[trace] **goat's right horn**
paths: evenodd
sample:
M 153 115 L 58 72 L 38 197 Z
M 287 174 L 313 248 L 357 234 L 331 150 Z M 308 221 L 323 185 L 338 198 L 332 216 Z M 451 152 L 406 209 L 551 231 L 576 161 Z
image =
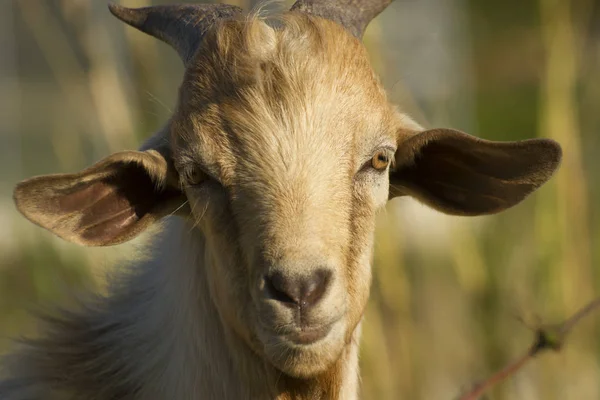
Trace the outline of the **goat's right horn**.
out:
M 199 46 L 205 33 L 218 21 L 234 18 L 242 13 L 242 9 L 236 6 L 221 4 L 177 5 L 155 6 L 133 9 L 112 3 L 108 6 L 111 13 L 122 21 L 134 27 L 167 43 L 177 50 L 185 65 L 188 66 Z
M 290 11 L 298 11 L 334 21 L 345 27 L 348 31 L 356 37 L 361 39 L 368 24 L 390 4 L 392 0 L 297 0 L 292 7 Z

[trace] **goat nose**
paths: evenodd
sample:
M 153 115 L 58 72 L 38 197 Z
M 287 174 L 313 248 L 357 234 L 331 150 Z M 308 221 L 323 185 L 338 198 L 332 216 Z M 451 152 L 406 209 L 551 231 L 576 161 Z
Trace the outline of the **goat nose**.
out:
M 323 296 L 331 279 L 331 271 L 323 269 L 319 269 L 307 276 L 288 276 L 278 271 L 275 271 L 267 276 L 265 280 L 268 297 L 290 306 L 306 309 L 315 305 Z

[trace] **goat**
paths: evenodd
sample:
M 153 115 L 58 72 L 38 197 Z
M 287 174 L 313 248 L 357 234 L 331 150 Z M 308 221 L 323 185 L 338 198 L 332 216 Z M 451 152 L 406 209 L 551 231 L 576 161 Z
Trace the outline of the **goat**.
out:
M 78 173 L 40 176 L 20 182 L 13 193 L 18 210 L 29 220 L 70 242 L 88 246 L 107 246 L 127 242 L 161 220 L 164 225 L 154 240 L 153 258 L 139 263 L 113 282 L 108 295 L 86 300 L 79 309 L 46 318 L 42 337 L 26 341 L 4 361 L 4 378 L 0 382 L 0 397 L 4 400 L 49 399 L 356 399 L 359 391 L 358 350 L 362 319 L 370 289 L 375 215 L 391 198 L 407 195 L 443 213 L 466 216 L 492 214 L 514 206 L 549 179 L 560 164 L 561 147 L 547 138 L 507 142 L 486 141 L 452 129 L 424 129 L 392 105 L 371 67 L 361 39 L 368 22 L 384 10 L 391 0 L 300 0 L 272 21 L 244 13 L 237 7 L 220 4 L 160 6 L 132 9 L 112 4 L 108 8 L 118 19 L 173 46 L 183 60 L 185 71 L 176 109 L 167 124 L 136 151 L 119 152 Z

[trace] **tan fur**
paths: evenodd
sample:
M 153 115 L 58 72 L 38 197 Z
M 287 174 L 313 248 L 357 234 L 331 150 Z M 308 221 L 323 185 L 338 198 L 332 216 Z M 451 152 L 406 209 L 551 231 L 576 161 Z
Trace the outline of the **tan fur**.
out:
M 157 158 L 156 165 L 145 166 L 150 177 L 159 174 L 164 187 L 185 195 L 190 218 L 170 217 L 156 243 L 154 260 L 139 264 L 114 284 L 109 297 L 85 302 L 81 310 L 48 321 L 47 334 L 39 341 L 27 341 L 8 365 L 8 378 L 0 383 L 0 399 L 12 400 L 59 398 L 112 399 L 355 399 L 358 394 L 358 348 L 360 325 L 369 294 L 375 213 L 388 201 L 389 170 L 377 171 L 370 166 L 375 152 L 387 148 L 392 159 L 398 144 L 417 134 L 419 127 L 388 104 L 385 93 L 369 65 L 367 53 L 360 41 L 331 21 L 290 12 L 277 21 L 278 29 L 258 18 L 228 21 L 208 33 L 194 59 L 188 61 L 177 108 L 168 126 L 141 148 Z M 296 278 L 321 268 L 332 271 L 331 281 L 321 300 L 305 314 L 266 297 L 264 276 L 275 269 Z M 39 177 L 19 195 L 25 216 L 53 231 L 74 229 L 47 221 L 46 216 L 30 213 L 49 190 L 60 212 L 62 194 Z M 301 332 L 305 326 L 332 326 L 323 339 L 306 346 L 291 345 L 285 335 Z M 75 177 L 78 185 L 99 171 L 95 167 Z M 406 150 L 415 165 L 419 150 Z M 552 154 L 549 170 L 556 168 L 556 152 Z M 121 238 L 116 236 L 97 243 L 113 243 Z M 121 156 L 144 159 L 138 152 Z M 421 174 L 428 180 L 435 167 Z M 526 162 L 521 170 L 536 172 Z M 153 208 L 147 218 L 160 218 Z M 476 179 L 489 179 L 484 170 Z M 456 134 L 439 135 L 452 141 Z M 501 148 L 499 160 L 503 163 L 506 155 Z

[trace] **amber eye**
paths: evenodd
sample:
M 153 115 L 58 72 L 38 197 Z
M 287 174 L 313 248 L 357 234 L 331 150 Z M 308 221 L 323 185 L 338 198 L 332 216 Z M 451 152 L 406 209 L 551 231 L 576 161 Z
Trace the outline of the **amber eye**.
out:
M 201 169 L 197 168 L 192 168 L 194 169 L 187 170 L 184 177 L 187 184 L 191 186 L 199 185 L 200 184 L 204 181 L 205 181 L 207 177 L 206 175 Z
M 377 170 L 382 171 L 386 169 L 390 162 L 390 158 L 389 153 L 388 151 L 382 149 L 382 150 L 377 151 L 374 155 L 371 161 L 372 167 Z

